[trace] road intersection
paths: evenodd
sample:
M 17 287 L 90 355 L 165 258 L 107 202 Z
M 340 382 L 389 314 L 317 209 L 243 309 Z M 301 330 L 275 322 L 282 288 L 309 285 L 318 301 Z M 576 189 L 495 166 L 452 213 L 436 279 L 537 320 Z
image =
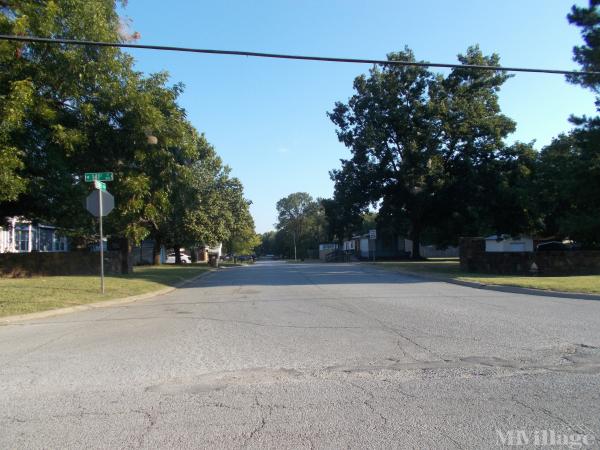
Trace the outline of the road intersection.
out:
M 358 264 L 295 264 L 267 262 L 245 267 L 223 269 L 171 293 L 150 300 L 0 327 L 0 430 L 0 448 L 162 447 L 275 448 L 480 448 L 497 446 L 513 432 L 521 431 L 531 438 L 547 429 L 564 436 L 586 437 L 597 446 L 600 439 L 600 302 L 494 292 L 415 278 Z

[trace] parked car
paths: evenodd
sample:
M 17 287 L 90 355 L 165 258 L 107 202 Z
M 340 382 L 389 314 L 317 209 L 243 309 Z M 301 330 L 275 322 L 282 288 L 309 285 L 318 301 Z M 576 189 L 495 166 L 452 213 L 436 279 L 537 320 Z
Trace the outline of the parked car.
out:
M 171 253 L 167 255 L 166 263 L 174 264 L 176 262 L 176 258 L 175 253 Z M 180 254 L 181 258 L 181 263 L 191 263 L 191 257 L 186 254 L 182 253 Z
M 577 244 L 567 242 L 559 241 L 548 241 L 540 243 L 536 246 L 536 251 L 556 251 L 573 250 L 577 248 Z

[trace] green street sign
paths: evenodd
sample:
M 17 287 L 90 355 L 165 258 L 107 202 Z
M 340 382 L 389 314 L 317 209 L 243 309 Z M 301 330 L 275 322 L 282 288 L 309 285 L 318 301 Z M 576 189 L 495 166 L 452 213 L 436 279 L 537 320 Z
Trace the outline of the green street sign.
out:
M 94 188 L 99 190 L 106 191 L 106 185 L 104 182 L 96 180 L 94 180 Z
M 101 172 L 97 173 L 85 173 L 85 181 L 88 182 L 93 182 L 97 180 L 100 181 L 113 181 L 113 173 L 111 172 Z

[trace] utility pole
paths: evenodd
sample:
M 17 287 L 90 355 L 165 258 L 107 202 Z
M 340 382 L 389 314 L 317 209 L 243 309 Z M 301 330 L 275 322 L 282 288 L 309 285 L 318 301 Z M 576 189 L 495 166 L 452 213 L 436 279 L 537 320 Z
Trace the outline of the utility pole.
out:
M 373 230 L 369 230 L 369 245 L 372 241 L 373 247 L 373 260 L 375 263 L 376 245 L 377 233 L 376 229 L 371 229 Z
M 296 233 L 294 229 L 293 233 L 293 237 L 294 251 L 294 261 L 297 262 L 297 257 L 296 240 Z

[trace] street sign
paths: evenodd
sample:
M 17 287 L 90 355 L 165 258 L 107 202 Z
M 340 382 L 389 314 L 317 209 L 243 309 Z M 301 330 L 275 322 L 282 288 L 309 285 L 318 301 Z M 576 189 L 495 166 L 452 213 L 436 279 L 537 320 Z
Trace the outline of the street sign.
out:
M 113 173 L 111 172 L 100 172 L 98 173 L 86 173 L 84 174 L 85 180 L 85 182 L 94 182 L 95 180 L 102 181 L 113 181 Z
M 102 216 L 106 216 L 111 212 L 114 207 L 114 197 L 108 192 L 104 190 L 95 190 L 91 193 L 90 193 L 86 199 L 86 207 L 88 211 L 96 217 L 100 217 L 100 195 L 102 195 Z
M 106 185 L 104 182 L 96 180 L 94 180 L 94 188 L 99 190 L 106 191 Z

